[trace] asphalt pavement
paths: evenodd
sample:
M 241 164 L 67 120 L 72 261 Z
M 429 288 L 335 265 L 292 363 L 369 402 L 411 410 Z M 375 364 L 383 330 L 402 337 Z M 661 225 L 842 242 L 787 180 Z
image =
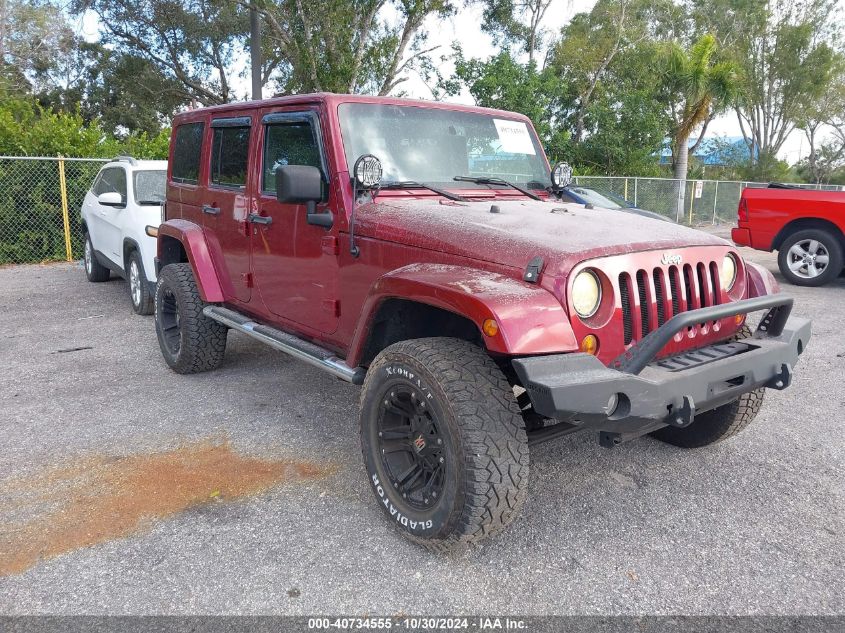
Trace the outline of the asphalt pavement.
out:
M 510 614 L 842 614 L 845 610 L 845 488 L 842 411 L 845 404 L 845 278 L 819 290 L 782 285 L 796 300 L 794 313 L 813 318 L 813 337 L 787 392 L 768 391 L 762 412 L 751 427 L 727 443 L 687 452 L 647 438 L 607 450 L 590 434 L 571 436 L 532 448 L 529 498 L 520 517 L 499 537 L 451 558 L 432 554 L 404 540 L 383 517 L 364 478 L 357 431 L 358 389 L 231 332 L 224 367 L 207 375 L 177 376 L 161 361 L 152 318 L 133 315 L 123 280 L 89 284 L 78 264 L 2 267 L 0 276 L 0 614 L 401 614 L 491 613 Z M 773 255 L 749 251 L 743 254 L 777 272 Z

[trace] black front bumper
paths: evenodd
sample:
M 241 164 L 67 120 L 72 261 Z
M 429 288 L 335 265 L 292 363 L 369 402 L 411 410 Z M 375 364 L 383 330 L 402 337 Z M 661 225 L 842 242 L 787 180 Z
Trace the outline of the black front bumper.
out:
M 780 295 L 772 295 L 687 312 L 675 316 L 631 348 L 608 367 L 592 355 L 577 353 L 514 359 L 513 366 L 529 396 L 535 412 L 541 416 L 616 434 L 625 439 L 646 433 L 666 425 L 689 426 L 695 414 L 726 404 L 744 393 L 763 387 L 783 389 L 791 383 L 792 369 L 809 341 L 811 328 L 809 320 L 789 316 L 793 299 Z M 655 361 L 656 355 L 677 332 L 696 324 L 765 309 L 769 311 L 752 337 L 741 341 L 718 344 Z

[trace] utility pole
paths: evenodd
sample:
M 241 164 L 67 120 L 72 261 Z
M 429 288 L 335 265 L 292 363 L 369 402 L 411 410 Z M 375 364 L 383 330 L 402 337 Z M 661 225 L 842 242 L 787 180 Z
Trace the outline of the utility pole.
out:
M 262 99 L 262 79 L 261 75 L 262 69 L 261 30 L 260 17 L 255 7 L 255 0 L 250 0 L 250 48 L 252 91 L 252 100 L 258 100 Z

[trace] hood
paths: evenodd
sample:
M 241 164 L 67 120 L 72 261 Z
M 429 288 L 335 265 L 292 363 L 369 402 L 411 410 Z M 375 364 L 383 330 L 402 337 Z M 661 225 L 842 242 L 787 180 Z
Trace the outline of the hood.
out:
M 709 245 L 729 245 L 721 238 L 673 223 L 636 214 L 555 201 L 501 200 L 458 202 L 435 198 L 384 198 L 361 205 L 356 211 L 356 234 L 472 259 L 523 269 L 534 256 L 544 257 L 547 272 L 554 274 L 567 271 L 578 262 L 598 257 L 650 250 Z

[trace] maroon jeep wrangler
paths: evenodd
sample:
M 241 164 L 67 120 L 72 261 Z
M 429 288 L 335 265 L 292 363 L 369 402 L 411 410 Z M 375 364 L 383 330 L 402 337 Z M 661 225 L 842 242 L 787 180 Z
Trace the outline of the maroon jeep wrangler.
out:
M 234 329 L 363 388 L 360 406 L 361 445 L 369 482 L 383 511 L 407 537 L 440 551 L 495 533 L 514 519 L 526 495 L 530 445 L 579 430 L 593 430 L 606 448 L 645 434 L 680 447 L 700 447 L 727 438 L 749 424 L 761 407 L 765 388 L 784 389 L 811 334 L 809 321 L 789 316 L 792 305 L 767 270 L 743 260 L 729 243 L 704 233 L 626 212 L 562 202 L 557 196 L 570 177 L 565 164 L 551 169 L 529 120 L 515 113 L 437 103 L 317 93 L 196 110 L 176 116 L 171 143 L 165 221 L 159 228 L 155 312 L 158 338 L 166 363 L 179 374 L 213 370 L 223 362 L 228 329 Z M 765 311 L 754 333 L 744 324 L 747 313 Z

